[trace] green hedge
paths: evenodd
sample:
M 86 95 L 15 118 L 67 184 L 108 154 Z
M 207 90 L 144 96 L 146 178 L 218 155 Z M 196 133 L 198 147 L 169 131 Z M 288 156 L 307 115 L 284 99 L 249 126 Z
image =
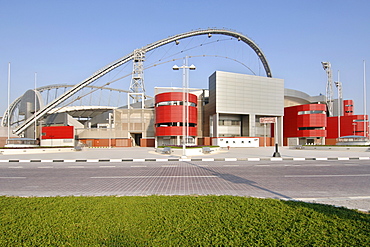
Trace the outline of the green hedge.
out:
M 36 198 L 0 197 L 0 246 L 370 246 L 370 215 L 352 210 L 317 204 L 310 204 L 298 202 L 227 196 L 150 196 L 146 197 L 58 197 Z

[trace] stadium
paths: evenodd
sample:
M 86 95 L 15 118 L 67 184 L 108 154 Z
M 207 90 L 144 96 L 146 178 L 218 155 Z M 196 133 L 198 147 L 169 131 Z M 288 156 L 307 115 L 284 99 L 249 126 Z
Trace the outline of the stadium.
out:
M 274 78 L 266 57 L 256 43 L 246 36 L 236 31 L 221 29 L 201 29 L 168 37 L 138 49 L 106 66 L 78 84 L 62 84 L 45 86 L 28 90 L 9 105 L 1 120 L 1 146 L 5 146 L 8 140 L 29 141 L 33 140 L 35 145 L 45 146 L 126 147 L 138 146 L 147 147 L 155 147 L 171 145 L 216 145 L 222 147 L 253 147 L 278 145 L 282 146 L 311 145 L 335 145 L 342 137 L 368 138 L 368 115 L 354 115 L 354 100 L 344 100 L 340 94 L 337 99 L 333 99 L 333 86 L 330 63 L 322 62 L 323 68 L 327 74 L 326 95 L 311 96 L 298 90 L 284 88 L 284 79 Z M 189 74 L 197 67 L 188 64 L 189 56 L 181 57 L 182 66 L 173 65 L 173 70 L 182 72 L 182 86 L 153 86 L 153 95 L 148 95 L 144 83 L 144 75 L 146 59 L 150 53 L 159 48 L 170 44 L 176 47 L 184 40 L 194 37 L 204 37 L 209 40 L 214 36 L 226 37 L 234 42 L 241 43 L 254 54 L 263 73 L 259 75 L 226 71 L 222 66 L 208 75 L 207 88 L 189 87 Z M 101 79 L 129 64 L 133 64 L 130 73 L 119 78 L 105 81 Z M 130 78 L 130 87 L 126 90 L 110 87 L 113 82 L 124 78 Z M 340 81 L 334 85 L 341 91 Z M 154 67 L 163 62 L 159 60 L 158 64 L 150 65 Z M 176 63 L 176 59 L 172 59 L 171 62 Z M 95 85 L 99 81 L 104 83 Z

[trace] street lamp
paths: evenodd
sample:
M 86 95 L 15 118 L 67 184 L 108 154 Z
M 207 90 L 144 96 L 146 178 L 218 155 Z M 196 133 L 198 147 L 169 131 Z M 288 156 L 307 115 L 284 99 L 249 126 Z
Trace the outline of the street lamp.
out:
M 184 64 L 181 66 L 174 65 L 171 69 L 176 70 L 182 69 L 183 73 L 182 81 L 183 89 L 183 100 L 182 98 L 183 104 L 183 114 L 182 119 L 183 117 L 182 141 L 183 141 L 182 145 L 183 153 L 183 157 L 186 157 L 186 146 L 189 132 L 188 129 L 188 122 L 189 114 L 188 110 L 189 100 L 189 94 L 188 90 L 189 82 L 188 70 L 195 70 L 196 68 L 193 64 L 189 66 L 188 65 L 188 57 L 186 56 L 184 60 Z M 186 95 L 185 92 L 185 88 L 186 90 Z M 186 108 L 185 106 L 186 103 Z

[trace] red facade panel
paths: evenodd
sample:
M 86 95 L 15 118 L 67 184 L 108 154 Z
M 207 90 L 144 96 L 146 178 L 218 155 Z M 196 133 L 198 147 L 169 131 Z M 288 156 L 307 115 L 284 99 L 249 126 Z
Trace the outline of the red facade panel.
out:
M 165 126 L 166 124 L 170 123 L 173 125 L 183 125 L 183 121 L 184 107 L 182 104 L 184 94 L 181 92 L 168 92 L 155 95 L 155 116 L 156 136 L 181 136 L 183 133 L 183 126 L 170 126 L 172 125 Z M 193 106 L 185 106 L 188 110 L 188 117 L 187 122 L 190 124 L 195 125 L 195 127 L 191 126 L 188 127 L 189 132 L 189 136 L 197 136 L 197 129 L 196 125 L 198 120 L 197 118 L 198 116 L 197 107 Z M 188 98 L 190 103 L 197 104 L 197 96 L 193 94 L 188 94 Z M 158 106 L 158 104 L 163 102 L 168 102 L 168 105 L 164 105 Z M 160 126 L 162 123 L 164 126 Z
M 325 137 L 326 133 L 325 128 L 327 124 L 326 118 L 326 105 L 322 104 L 307 104 L 305 105 L 301 105 L 284 108 L 284 123 L 283 132 L 285 138 L 292 137 Z
M 182 136 L 183 134 L 183 127 L 181 126 L 171 126 L 167 127 L 157 127 L 156 130 L 156 136 Z M 197 134 L 197 128 L 195 127 L 190 127 L 188 128 L 189 132 L 189 136 L 196 136 Z
M 181 105 L 167 105 L 169 106 L 164 106 L 156 107 L 156 111 L 155 114 L 156 116 L 155 123 L 161 123 L 178 122 L 182 122 L 183 120 L 183 108 L 185 108 Z M 189 123 L 197 123 L 197 109 L 196 107 L 192 107 L 188 106 L 189 112 Z
M 74 127 L 72 126 L 50 126 L 46 127 L 42 127 L 42 132 L 41 139 L 73 139 L 74 137 Z
M 344 116 L 348 116 L 353 115 L 354 109 L 354 105 L 353 100 L 343 100 L 343 110 Z
M 182 101 L 183 99 L 183 93 L 181 92 L 169 92 L 165 93 L 158 94 L 155 96 L 155 100 L 156 104 L 161 102 L 172 101 Z M 197 103 L 197 96 L 189 93 L 189 102 L 196 103 Z
M 295 137 L 325 137 L 326 135 L 326 130 L 322 129 L 318 130 L 298 130 L 297 132 L 297 136 Z
M 321 113 L 317 114 L 317 111 L 326 111 L 326 106 L 323 104 L 308 104 L 304 105 L 301 105 L 284 108 L 284 138 L 295 137 L 325 137 L 329 139 L 333 139 L 338 138 L 339 133 L 338 128 L 338 117 L 328 117 L 324 114 Z M 366 127 L 363 120 L 365 115 L 346 115 L 340 117 L 340 136 L 345 136 L 354 135 L 365 136 L 365 131 Z M 353 107 L 353 100 L 345 100 L 344 103 L 348 107 Z
M 298 115 L 297 118 L 297 124 L 298 128 L 301 127 L 325 127 L 326 125 L 326 115 L 324 114 L 307 114 L 303 115 Z
M 340 119 L 340 136 L 345 136 L 354 135 L 365 136 L 365 129 L 364 115 L 348 115 L 346 116 L 341 116 Z M 338 117 L 329 117 L 328 120 L 328 125 L 327 130 L 328 128 L 327 138 L 338 138 L 339 133 L 338 130 Z

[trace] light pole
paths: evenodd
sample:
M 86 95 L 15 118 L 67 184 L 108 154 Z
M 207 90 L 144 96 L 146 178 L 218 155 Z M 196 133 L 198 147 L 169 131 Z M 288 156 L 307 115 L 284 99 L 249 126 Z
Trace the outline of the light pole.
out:
M 109 148 L 113 147 L 112 146 L 111 140 L 112 124 L 113 113 L 108 113 L 108 117 L 109 131 Z
M 353 135 L 356 135 L 356 123 L 352 123 L 353 125 Z
M 340 130 L 341 126 L 340 123 L 341 111 L 342 97 L 343 99 L 342 92 L 342 83 L 341 83 L 339 78 L 340 74 L 339 73 L 339 69 L 338 71 L 338 81 L 336 82 L 335 83 L 336 86 L 338 91 L 338 138 L 340 138 L 341 128 Z
M 189 105 L 188 93 L 189 77 L 187 71 L 188 70 L 195 70 L 196 68 L 193 64 L 189 66 L 188 65 L 188 57 L 186 56 L 184 60 L 184 64 L 181 66 L 174 65 L 171 69 L 176 70 L 182 69 L 183 73 L 183 82 L 182 80 L 183 88 L 183 93 L 182 97 L 183 105 L 183 112 L 182 116 L 183 122 L 182 127 L 182 141 L 183 157 L 186 157 L 186 145 L 188 137 L 187 137 L 189 133 L 187 133 L 188 127 L 187 129 L 188 123 L 188 103 Z M 187 93 L 185 97 L 185 89 Z

